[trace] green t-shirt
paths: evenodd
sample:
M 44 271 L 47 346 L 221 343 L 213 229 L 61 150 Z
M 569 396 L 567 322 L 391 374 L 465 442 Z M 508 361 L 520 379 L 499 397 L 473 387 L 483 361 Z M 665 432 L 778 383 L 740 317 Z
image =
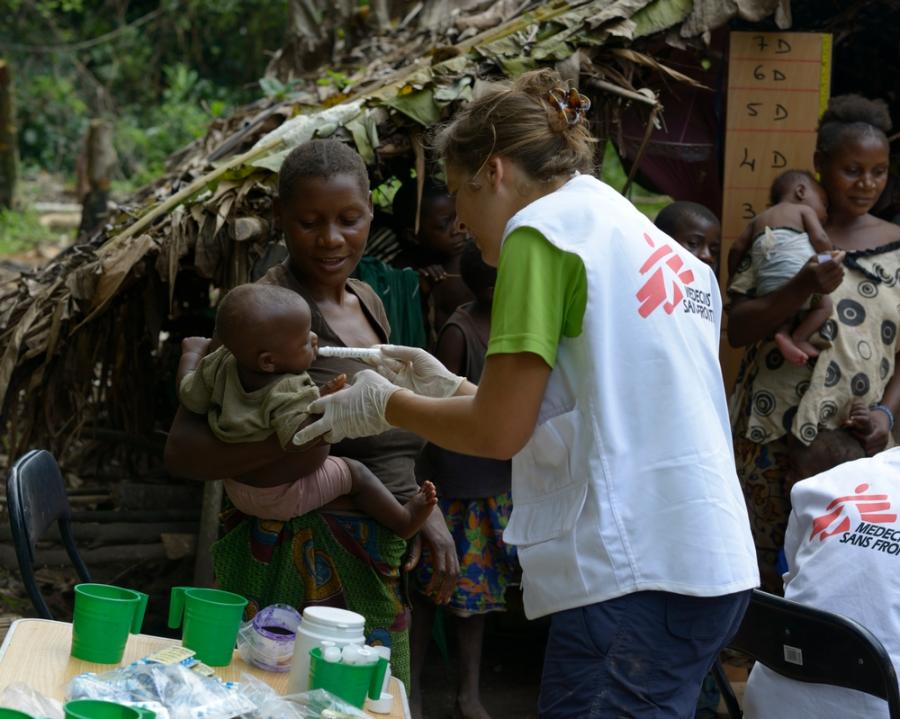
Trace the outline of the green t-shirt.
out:
M 555 364 L 559 342 L 563 336 L 576 337 L 581 334 L 587 299 L 587 280 L 584 264 L 578 255 L 566 252 L 554 246 L 539 232 L 532 228 L 522 227 L 512 231 L 505 241 L 499 259 L 497 280 L 494 292 L 491 321 L 491 332 L 487 355 L 510 353 L 531 352 L 539 355 L 552 368 Z

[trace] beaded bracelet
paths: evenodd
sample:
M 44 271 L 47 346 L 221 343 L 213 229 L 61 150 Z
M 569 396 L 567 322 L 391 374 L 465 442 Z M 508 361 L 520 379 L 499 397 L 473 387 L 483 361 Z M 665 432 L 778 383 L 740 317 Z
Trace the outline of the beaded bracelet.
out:
M 875 403 L 870 406 L 870 410 L 879 411 L 883 413 L 888 417 L 889 423 L 889 431 L 893 430 L 895 420 L 894 415 L 892 411 L 887 405 L 880 403 Z

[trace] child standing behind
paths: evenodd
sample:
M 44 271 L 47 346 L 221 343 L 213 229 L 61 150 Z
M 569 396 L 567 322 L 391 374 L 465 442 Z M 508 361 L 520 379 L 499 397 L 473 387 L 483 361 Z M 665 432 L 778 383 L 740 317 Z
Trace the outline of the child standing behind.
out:
M 662 209 L 655 218 L 655 225 L 696 257 L 710 266 L 718 277 L 721 246 L 721 225 L 719 219 L 706 207 L 697 203 L 685 201 L 676 201 Z
M 845 254 L 835 251 L 822 226 L 827 218 L 827 198 L 823 189 L 807 171 L 789 170 L 776 178 L 771 187 L 771 206 L 755 217 L 735 243 L 729 253 L 729 275 L 733 274 L 749 248 L 752 262 L 757 269 L 756 293 L 760 296 L 768 294 L 780 288 L 796 275 L 812 256 L 816 256 L 818 262 L 841 262 Z M 826 294 L 811 298 L 809 312 L 793 327 L 796 317 L 782 325 L 775 334 L 775 341 L 784 358 L 790 363 L 801 366 L 810 358 L 818 356 L 818 351 L 809 341 L 810 336 L 820 328 L 832 313 L 833 303 Z
M 490 719 L 480 700 L 479 681 L 485 614 L 505 610 L 505 589 L 519 574 L 514 547 L 504 544 L 502 536 L 511 512 L 511 462 L 466 456 L 427 445 L 418 472 L 433 479 L 441 495 L 439 501 L 456 546 L 460 564 L 459 581 L 446 607 L 451 617 L 452 632 L 457 641 L 459 679 L 454 715 L 465 719 Z M 490 318 L 496 270 L 482 262 L 480 250 L 472 243 L 468 243 L 461 257 L 460 270 L 463 280 L 475 296 L 475 300 L 458 308 L 443 327 L 437 342 L 436 355 L 448 369 L 477 383 L 481 379 L 490 331 Z M 413 591 L 412 664 L 411 702 L 413 719 L 420 719 L 422 696 L 420 678 L 435 612 L 434 604 L 420 593 Z M 425 557 L 415 583 L 421 587 L 427 586 L 431 573 L 430 560 Z
M 232 289 L 219 304 L 216 321 L 216 337 L 224 344 L 202 358 L 195 371 L 179 371 L 179 398 L 186 410 L 206 415 L 212 432 L 222 441 L 238 443 L 260 441 L 276 433 L 283 449 L 304 449 L 294 445 L 293 436 L 310 419 L 306 408 L 321 394 L 306 372 L 317 355 L 317 337 L 311 330 L 310 307 L 300 295 L 282 287 L 260 284 L 245 284 Z M 404 505 L 400 505 L 379 479 L 358 461 L 329 457 L 315 473 L 286 484 L 264 486 L 227 478 L 223 484 L 231 502 L 243 513 L 265 519 L 285 521 L 317 509 L 346 494 L 353 507 L 368 514 L 402 538 L 409 538 L 424 524 L 437 500 L 434 487 L 429 481 Z M 327 393 L 341 388 L 343 377 L 322 390 Z M 181 366 L 192 366 L 196 358 L 185 352 Z
M 460 276 L 460 258 L 466 243 L 466 235 L 457 228 L 454 202 L 445 185 L 429 178 L 425 181 L 418 211 L 418 229 L 416 229 L 417 205 L 416 198 L 417 190 L 415 181 L 407 181 L 394 196 L 393 209 L 398 234 L 405 239 L 408 247 L 393 260 L 395 267 L 411 267 L 419 271 L 428 346 L 434 346 L 438 332 L 457 308 L 474 298 Z

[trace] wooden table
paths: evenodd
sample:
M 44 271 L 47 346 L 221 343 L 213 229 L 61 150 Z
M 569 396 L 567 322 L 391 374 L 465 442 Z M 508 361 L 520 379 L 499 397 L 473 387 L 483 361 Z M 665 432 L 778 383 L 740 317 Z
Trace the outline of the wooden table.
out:
M 24 682 L 43 695 L 62 701 L 65 697 L 65 687 L 72 678 L 84 672 L 102 672 L 112 670 L 116 665 L 99 664 L 73 658 L 70 654 L 72 627 L 70 623 L 39 619 L 21 619 L 14 622 L 0 648 L 0 692 L 13 682 Z M 265 682 L 280 694 L 285 694 L 289 673 L 268 672 L 248 664 L 235 652 L 233 660 L 228 666 L 212 668 L 221 680 L 240 681 L 241 674 L 248 673 Z M 167 647 L 181 644 L 178 640 L 141 634 L 129 636 L 121 665 L 125 665 Z M 396 678 L 392 676 L 390 692 L 395 696 L 393 711 L 389 714 L 371 716 L 393 719 L 409 719 L 409 710 L 404 687 Z

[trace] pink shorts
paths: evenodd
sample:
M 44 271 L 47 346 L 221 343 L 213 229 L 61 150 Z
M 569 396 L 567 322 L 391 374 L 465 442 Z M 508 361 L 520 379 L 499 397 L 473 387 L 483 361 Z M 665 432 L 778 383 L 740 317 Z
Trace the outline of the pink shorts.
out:
M 329 456 L 314 473 L 302 477 L 292 483 L 261 488 L 229 479 L 224 480 L 224 488 L 229 498 L 236 508 L 245 514 L 264 519 L 287 521 L 319 508 L 339 497 L 349 493 L 351 489 L 351 477 L 349 467 L 343 459 Z

